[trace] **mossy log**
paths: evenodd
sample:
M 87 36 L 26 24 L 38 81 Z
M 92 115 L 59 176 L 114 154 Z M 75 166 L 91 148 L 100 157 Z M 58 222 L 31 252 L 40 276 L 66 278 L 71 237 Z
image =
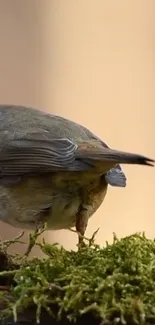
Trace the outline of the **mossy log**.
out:
M 22 257 L 16 256 L 11 256 L 6 252 L 10 242 L 1 242 L 0 247 L 0 325 L 11 325 L 15 323 L 19 325 L 50 324 L 60 324 L 67 325 L 71 324 L 118 325 L 155 324 L 155 240 L 147 239 L 144 234 L 135 234 L 118 240 L 115 235 L 112 244 L 107 244 L 103 247 L 98 246 L 92 241 L 87 241 L 86 246 L 77 251 L 68 251 L 57 245 L 51 245 L 44 242 L 40 243 L 36 242 L 37 236 L 30 235 L 30 246 L 39 245 L 42 250 L 45 254 L 45 258 L 39 259 L 37 258 L 27 259 L 27 255 Z

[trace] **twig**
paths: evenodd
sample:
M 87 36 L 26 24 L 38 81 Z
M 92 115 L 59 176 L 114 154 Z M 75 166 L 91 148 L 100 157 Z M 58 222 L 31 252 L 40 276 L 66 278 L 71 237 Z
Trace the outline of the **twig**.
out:
M 30 233 L 29 236 L 29 243 L 26 251 L 23 257 L 26 257 L 27 258 L 35 245 L 38 238 L 47 228 L 47 224 L 45 223 L 42 227 L 38 227 L 40 226 L 36 227 L 36 228 L 34 232 L 35 233 Z
M 91 238 L 86 237 L 81 235 L 78 231 L 71 228 L 68 228 L 69 231 L 70 229 L 70 231 L 75 233 L 81 238 L 87 241 L 88 242 L 88 246 L 90 247 L 94 245 L 95 237 L 97 234 L 99 230 L 99 228 L 94 232 Z
M 3 241 L 1 237 L 0 242 L 0 249 L 3 250 L 7 250 L 9 246 L 15 243 L 19 243 L 26 244 L 26 243 L 18 240 L 22 237 L 23 237 L 24 233 L 24 231 L 22 231 L 19 235 L 10 240 L 5 240 Z

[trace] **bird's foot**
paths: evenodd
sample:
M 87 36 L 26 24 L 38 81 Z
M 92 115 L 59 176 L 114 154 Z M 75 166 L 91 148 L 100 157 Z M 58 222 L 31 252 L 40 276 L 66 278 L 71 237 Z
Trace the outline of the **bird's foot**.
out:
M 75 229 L 75 230 L 71 228 L 69 228 L 67 229 L 77 234 L 78 236 L 78 245 L 77 243 L 78 248 L 82 248 L 87 246 L 86 245 L 84 241 L 84 240 L 88 240 L 85 236 L 81 236 L 83 235 Z
M 86 247 L 87 246 L 84 241 L 84 238 L 86 238 L 79 233 L 78 236 L 78 242 L 77 247 L 78 245 L 78 250 L 79 250 Z
M 87 243 L 88 241 L 88 246 L 90 247 L 94 245 L 95 245 L 95 238 L 99 230 L 99 228 L 95 231 L 94 232 L 91 238 L 87 238 L 87 237 L 83 235 L 75 229 L 75 230 L 71 228 L 68 228 L 68 230 L 69 230 L 77 234 L 78 234 L 78 243 L 77 245 L 79 249 L 82 248 L 86 247 L 87 246 L 84 241 L 84 239 Z

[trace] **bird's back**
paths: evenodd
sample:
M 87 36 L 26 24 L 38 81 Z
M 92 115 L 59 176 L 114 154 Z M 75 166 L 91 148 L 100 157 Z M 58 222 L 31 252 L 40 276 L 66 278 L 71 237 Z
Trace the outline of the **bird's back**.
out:
M 75 142 L 78 139 L 82 140 L 99 139 L 87 129 L 79 124 L 59 116 L 43 112 L 36 109 L 23 107 L 23 106 L 0 105 L 0 140 L 1 142 L 1 137 L 4 133 L 8 139 L 12 139 L 13 137 L 20 136 L 24 136 L 25 134 L 33 131 L 34 132 L 38 130 L 48 131 L 54 138 L 63 138 L 65 137 Z

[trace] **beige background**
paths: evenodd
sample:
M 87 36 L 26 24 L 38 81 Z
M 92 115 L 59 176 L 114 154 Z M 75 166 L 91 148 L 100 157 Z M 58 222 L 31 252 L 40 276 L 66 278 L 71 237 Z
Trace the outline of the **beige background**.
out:
M 143 153 L 155 158 L 155 97 L 154 93 L 155 35 L 155 0 L 32 0 L 0 0 L 0 103 L 8 103 L 29 105 L 62 115 L 84 124 L 114 148 Z M 113 230 L 120 237 L 138 231 L 146 231 L 148 236 L 155 236 L 155 170 L 150 168 L 131 166 L 126 166 L 124 169 L 128 178 L 128 185 L 126 189 L 110 188 L 105 201 L 102 206 L 90 221 L 87 233 L 89 237 L 95 229 L 101 227 L 96 241 L 102 244 L 106 240 L 111 240 Z M 76 240 L 76 235 L 67 231 L 47 232 L 47 240 L 59 242 L 68 248 L 75 248 Z M 18 229 L 1 224 L 0 233 L 4 239 L 19 233 Z

